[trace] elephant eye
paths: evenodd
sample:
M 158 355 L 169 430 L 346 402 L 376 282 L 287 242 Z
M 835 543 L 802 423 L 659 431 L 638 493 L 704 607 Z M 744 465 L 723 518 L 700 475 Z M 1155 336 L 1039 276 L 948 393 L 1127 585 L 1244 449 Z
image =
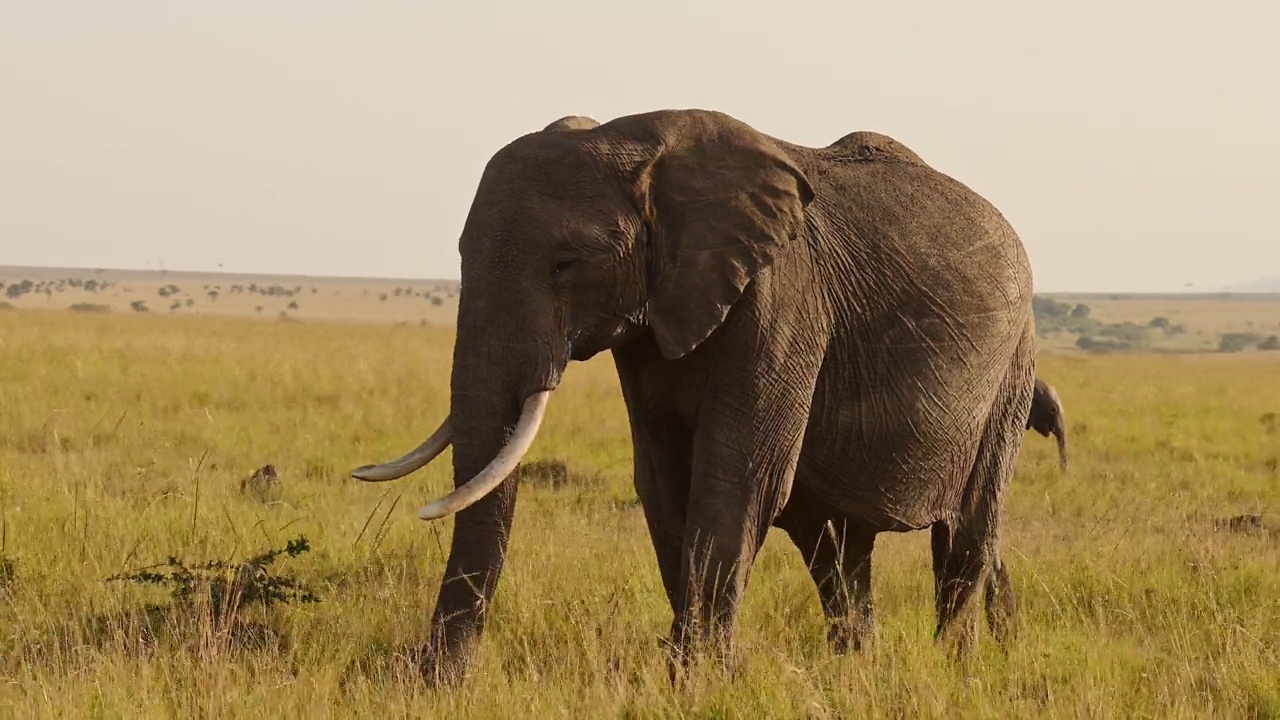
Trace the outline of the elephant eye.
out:
M 553 278 L 557 278 L 577 263 L 577 258 L 562 258 L 556 262 L 552 270 L 551 274 Z

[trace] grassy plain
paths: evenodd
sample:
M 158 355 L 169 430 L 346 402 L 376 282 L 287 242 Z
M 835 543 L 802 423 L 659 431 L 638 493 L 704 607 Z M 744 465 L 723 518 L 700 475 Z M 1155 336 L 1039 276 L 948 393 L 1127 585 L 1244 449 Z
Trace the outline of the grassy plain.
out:
M 707 674 L 682 691 L 668 687 L 660 644 L 670 619 L 641 513 L 631 488 L 627 422 L 609 358 L 574 365 L 554 398 L 530 459 L 563 458 L 574 475 L 564 487 L 523 486 L 510 557 L 471 679 L 459 692 L 436 693 L 417 683 L 405 657 L 426 631 L 448 543 L 451 522 L 422 523 L 413 511 L 449 486 L 448 457 L 397 483 L 370 485 L 347 479 L 348 468 L 397 455 L 421 440 L 446 413 L 452 330 L 407 318 L 368 323 L 303 316 L 299 322 L 187 313 L 78 312 L 24 307 L 0 312 L 0 716 L 15 717 L 1120 717 L 1280 717 L 1280 430 L 1263 415 L 1280 412 L 1280 354 L 1117 356 L 1045 353 L 1038 373 L 1058 386 L 1070 418 L 1072 467 L 1059 473 L 1052 443 L 1029 432 L 1007 507 L 1003 547 L 1020 595 L 1023 634 L 1007 657 L 983 634 L 979 672 L 967 678 L 950 667 L 931 642 L 932 610 L 927 533 L 880 536 L 875 557 L 878 642 L 866 656 L 834 657 L 825 649 L 822 618 L 811 582 L 785 535 L 771 533 L 753 574 L 736 635 L 746 666 L 736 679 Z M 252 555 L 303 534 L 312 551 L 279 564 L 315 588 L 322 602 L 247 613 L 258 629 L 219 633 L 200 615 L 173 612 L 149 621 L 144 606 L 167 600 L 163 591 L 104 578 L 175 555 L 189 562 Z M 279 471 L 279 489 L 266 499 L 241 492 L 240 480 L 269 462 Z M 1220 529 L 1215 522 L 1243 514 L 1262 515 L 1261 528 Z

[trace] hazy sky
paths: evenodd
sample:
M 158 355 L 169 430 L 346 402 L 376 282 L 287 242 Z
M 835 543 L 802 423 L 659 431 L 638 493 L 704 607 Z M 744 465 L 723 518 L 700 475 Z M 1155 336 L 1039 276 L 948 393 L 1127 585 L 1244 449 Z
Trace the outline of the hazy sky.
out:
M 484 163 L 504 143 L 568 113 L 602 119 L 663 107 L 720 109 L 790 141 L 822 146 L 857 128 L 889 133 L 992 200 L 1014 223 L 1031 254 L 1038 291 L 1181 290 L 1187 282 L 1205 290 L 1280 272 L 1280 5 L 1266 1 L 1088 0 L 1054 4 L 987 0 L 891 3 L 648 0 L 628 3 L 537 0 L 530 2 L 179 2 L 0 0 L 0 264 L 149 268 L 411 277 L 458 277 L 457 237 Z

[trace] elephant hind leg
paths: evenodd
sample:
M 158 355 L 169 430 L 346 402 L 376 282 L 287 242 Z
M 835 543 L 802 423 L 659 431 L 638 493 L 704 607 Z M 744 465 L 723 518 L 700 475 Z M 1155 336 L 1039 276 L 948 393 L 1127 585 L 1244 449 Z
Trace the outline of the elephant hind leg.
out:
M 1018 618 L 1016 594 L 1007 567 L 998 554 L 990 560 L 984 583 L 984 610 L 988 626 L 998 644 L 1006 648 L 1015 637 Z M 932 526 L 932 550 L 937 601 L 939 618 L 948 611 L 943 602 L 955 603 L 954 597 L 943 594 L 949 580 L 947 564 L 950 558 L 952 537 L 950 527 L 943 521 Z
M 988 620 L 997 639 L 1007 640 L 1013 619 L 1012 614 L 1015 603 L 1012 586 L 998 553 L 1000 522 L 1004 496 L 1013 474 L 1031 398 L 1033 369 L 1030 363 L 1019 362 L 1011 367 L 990 414 L 958 513 L 933 527 L 933 548 L 938 622 L 935 637 L 948 641 L 959 655 L 967 654 L 973 647 L 977 626 L 975 594 L 981 587 L 986 595 Z
M 985 585 L 984 607 L 988 626 L 998 644 L 1006 650 L 1015 638 L 1018 621 L 1017 599 L 1007 567 L 998 556 L 994 560 L 988 573 Z
M 828 622 L 828 643 L 834 653 L 859 652 L 871 641 L 874 625 L 874 615 L 870 590 L 872 553 L 875 533 L 856 526 L 850 519 L 818 511 L 805 501 L 801 491 L 797 491 L 776 524 L 789 535 L 799 550 L 815 584 L 823 612 Z

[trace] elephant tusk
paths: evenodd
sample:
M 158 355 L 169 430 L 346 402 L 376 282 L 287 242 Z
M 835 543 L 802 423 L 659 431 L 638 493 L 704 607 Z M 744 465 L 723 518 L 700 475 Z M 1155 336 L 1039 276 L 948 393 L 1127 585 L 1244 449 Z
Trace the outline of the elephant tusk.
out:
M 513 433 L 495 457 L 479 474 L 444 497 L 422 507 L 418 514 L 422 520 L 431 520 L 446 517 L 467 508 L 487 495 L 499 486 L 515 468 L 533 443 L 544 416 L 550 392 L 545 390 L 529 396 L 524 403 L 521 414 Z
M 423 467 L 444 451 L 451 444 L 452 432 L 450 419 L 446 418 L 435 432 L 416 448 L 400 458 L 383 464 L 362 466 L 350 472 L 352 477 L 366 482 L 380 482 L 398 479 Z

